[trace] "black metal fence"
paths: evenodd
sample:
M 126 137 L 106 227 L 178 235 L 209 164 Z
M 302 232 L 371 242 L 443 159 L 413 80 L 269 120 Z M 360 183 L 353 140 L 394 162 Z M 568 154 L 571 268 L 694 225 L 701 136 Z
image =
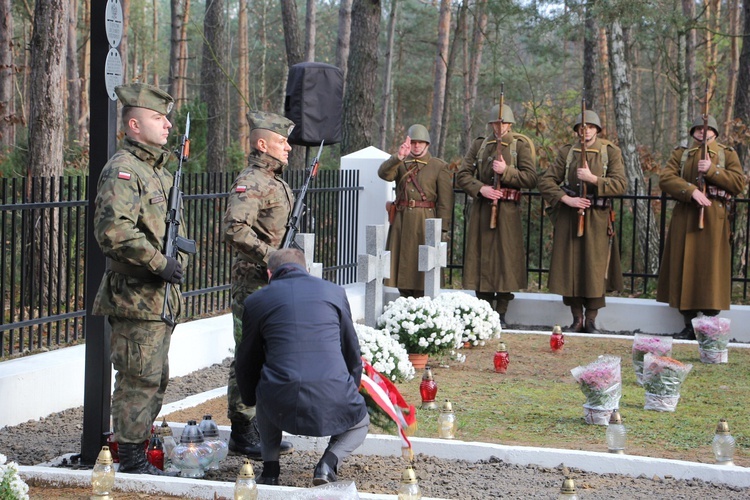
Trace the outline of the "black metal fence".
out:
M 74 344 L 82 340 L 85 320 L 84 281 L 86 238 L 87 176 L 49 178 L 0 178 L 0 295 L 3 301 L 3 311 L 0 320 L 0 358 Z M 184 211 L 189 236 L 197 241 L 199 252 L 190 258 L 183 288 L 186 301 L 185 317 L 193 319 L 224 312 L 231 306 L 230 288 L 231 254 L 221 235 L 221 225 L 230 187 L 237 173 L 204 173 L 183 175 Z M 356 225 L 360 187 L 358 171 L 325 171 L 320 171 L 307 193 L 307 210 L 301 222 L 301 232 L 315 232 L 315 260 L 323 263 L 323 277 L 334 282 L 342 278 L 346 284 L 356 279 Z M 295 191 L 303 184 L 305 171 L 285 172 L 285 179 Z
M 84 288 L 86 198 L 86 176 L 57 178 L 0 179 L 0 293 L 3 301 L 3 312 L 0 318 L 0 358 L 72 344 L 82 340 L 85 316 Z M 221 238 L 221 222 L 234 173 L 185 174 L 183 180 L 185 219 L 190 237 L 197 240 L 199 251 L 190 261 L 185 284 L 186 318 L 195 318 L 226 312 L 230 304 L 231 253 Z M 301 223 L 301 231 L 315 233 L 315 260 L 323 263 L 325 279 L 347 285 L 356 280 L 356 244 L 360 186 L 358 171 L 321 171 L 308 192 L 308 209 Z M 615 199 L 616 227 L 627 296 L 652 297 L 658 276 L 658 264 L 673 202 L 653 188 L 650 181 L 642 196 L 626 195 Z M 523 194 L 524 233 L 520 235 L 526 247 L 530 291 L 545 291 L 552 243 L 552 225 L 544 210 L 544 204 L 538 191 Z M 737 199 L 732 250 L 732 269 L 733 303 L 745 303 L 748 299 L 748 243 L 750 232 L 749 199 Z M 469 199 L 457 189 L 446 275 L 446 286 L 460 289 Z M 655 228 L 653 239 L 642 241 L 635 237 L 634 228 L 651 223 Z M 304 172 L 294 171 L 284 174 L 294 190 L 304 182 Z

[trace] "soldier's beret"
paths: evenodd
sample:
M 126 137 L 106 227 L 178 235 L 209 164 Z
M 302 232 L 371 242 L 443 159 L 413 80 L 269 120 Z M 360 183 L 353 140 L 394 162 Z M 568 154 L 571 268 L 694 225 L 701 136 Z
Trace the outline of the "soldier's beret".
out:
M 143 83 L 133 83 L 131 84 L 116 86 L 115 91 L 119 99 L 124 106 L 133 107 L 139 107 L 153 110 L 159 113 L 166 115 L 171 111 L 175 100 L 166 92 L 154 86 Z
M 285 117 L 272 113 L 260 111 L 249 111 L 247 117 L 251 130 L 260 129 L 266 129 L 276 133 L 285 137 L 289 137 L 294 127 L 294 123 Z

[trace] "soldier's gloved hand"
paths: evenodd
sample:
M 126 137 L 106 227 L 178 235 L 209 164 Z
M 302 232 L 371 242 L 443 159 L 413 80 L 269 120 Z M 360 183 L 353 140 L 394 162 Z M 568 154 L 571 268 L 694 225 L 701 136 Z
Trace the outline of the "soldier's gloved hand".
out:
M 158 274 L 162 279 L 173 284 L 181 284 L 183 276 L 183 271 L 181 263 L 176 259 L 172 257 L 166 256 L 167 264 L 165 268 Z

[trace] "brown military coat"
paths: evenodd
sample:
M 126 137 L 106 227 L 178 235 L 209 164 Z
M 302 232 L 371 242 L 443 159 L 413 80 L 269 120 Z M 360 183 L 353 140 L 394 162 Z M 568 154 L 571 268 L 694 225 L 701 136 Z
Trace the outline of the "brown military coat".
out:
M 496 229 L 490 229 L 490 218 L 493 201 L 483 198 L 479 192 L 484 185 L 492 186 L 494 181 L 492 162 L 497 157 L 497 141 L 493 138 L 486 140 L 480 137 L 474 140 L 463 160 L 462 166 L 456 175 L 456 184 L 476 200 L 472 205 L 469 223 L 463 273 L 463 288 L 483 292 L 508 292 L 527 288 L 527 274 L 520 209 L 520 204 L 514 201 L 498 200 L 498 223 Z M 510 132 L 501 138 L 502 153 L 508 167 L 500 177 L 501 188 L 532 189 L 537 183 L 536 168 L 530 140 L 524 136 Z M 516 161 L 511 158 L 511 143 L 516 138 Z
M 607 291 L 619 291 L 623 288 L 618 244 L 614 235 L 611 241 L 607 234 L 609 209 L 589 208 L 585 214 L 584 236 L 577 237 L 578 211 L 559 201 L 565 194 L 561 186 L 565 184 L 578 192 L 576 170 L 580 162 L 580 144 L 562 146 L 554 164 L 550 165 L 538 181 L 538 188 L 555 219 L 552 254 L 550 263 L 549 286 L 550 292 L 569 297 L 594 298 L 603 297 Z M 627 183 L 620 149 L 608 141 L 597 138 L 591 146 L 586 148 L 586 160 L 592 173 L 599 178 L 596 185 L 587 184 L 587 194 L 602 197 L 621 195 L 626 192 Z M 607 147 L 608 167 L 604 177 L 601 153 L 603 147 Z M 574 151 L 569 169 L 568 180 L 564 179 L 568 153 L 572 146 Z M 606 281 L 607 261 L 610 250 L 609 266 Z
M 660 188 L 678 201 L 673 210 L 660 269 L 656 301 L 665 302 L 680 310 L 726 310 L 730 309 L 731 291 L 730 221 L 727 215 L 727 207 L 724 199 L 712 198 L 712 205 L 704 208 L 704 229 L 698 229 L 699 206 L 691 197 L 695 188 L 698 174 L 697 165 L 700 158 L 700 143 L 693 143 L 681 173 L 680 163 L 685 148 L 677 148 L 660 174 Z M 737 153 L 732 149 L 713 141 L 709 145 L 709 155 L 713 163 L 704 176 L 707 185 L 722 189 L 734 197 L 741 193 L 745 185 L 744 175 Z M 719 167 L 719 150 L 724 151 L 725 163 L 723 168 Z
M 399 209 L 395 218 L 389 229 L 387 247 L 391 254 L 391 278 L 385 281 L 386 285 L 403 289 L 424 290 L 424 273 L 418 271 L 418 246 L 425 244 L 425 220 L 429 218 L 441 218 L 443 234 L 447 234 L 450 227 L 453 204 L 453 190 L 451 173 L 446 162 L 438 158 L 433 157 L 427 152 L 420 160 L 417 168 L 416 179 L 426 197 L 425 201 L 435 202 L 435 208 L 407 208 Z M 408 180 L 407 171 L 415 165 L 414 159 L 409 155 L 403 162 L 394 155 L 383 163 L 378 170 L 379 177 L 387 181 L 396 181 L 396 194 L 397 200 L 401 199 L 421 201 L 422 197 L 418 189 Z

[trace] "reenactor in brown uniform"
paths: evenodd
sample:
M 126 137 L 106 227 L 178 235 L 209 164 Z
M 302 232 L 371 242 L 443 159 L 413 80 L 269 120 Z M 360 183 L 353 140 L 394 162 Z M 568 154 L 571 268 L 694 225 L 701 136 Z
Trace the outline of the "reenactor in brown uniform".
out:
M 602 127 L 598 116 L 594 111 L 586 110 L 584 128 L 579 114 L 573 128 L 577 134 L 585 134 L 585 164 L 581 167 L 581 143 L 569 144 L 562 147 L 556 159 L 539 179 L 538 188 L 550 208 L 550 215 L 554 222 L 554 234 L 549 279 L 549 291 L 562 295 L 564 304 L 570 307 L 574 323 L 566 330 L 574 332 L 599 333 L 595 321 L 599 309 L 605 307 L 605 292 L 618 291 L 623 288 L 619 251 L 612 225 L 613 215 L 610 197 L 625 194 L 627 185 L 620 149 L 612 143 L 598 137 Z M 579 210 L 583 210 L 583 235 L 578 237 Z M 579 182 L 586 182 L 587 197 L 581 197 Z
M 745 178 L 737 153 L 731 148 L 717 142 L 718 128 L 715 118 L 709 115 L 706 142 L 708 157 L 703 159 L 703 118 L 699 115 L 692 124 L 690 134 L 694 141 L 690 148 L 679 147 L 674 150 L 667 164 L 660 173 L 660 188 L 678 201 L 674 207 L 662 258 L 657 291 L 657 301 L 666 303 L 682 312 L 686 327 L 673 337 L 679 339 L 696 339 L 691 320 L 700 312 L 711 317 L 730 308 L 731 294 L 731 266 L 730 243 L 732 198 L 740 194 L 745 187 Z M 705 194 L 698 186 L 700 176 L 706 184 Z M 698 228 L 702 211 L 703 229 Z
M 170 301 L 177 317 L 181 309 L 180 285 L 186 258 L 180 252 L 177 259 L 163 254 L 168 206 L 168 193 L 173 184 L 173 175 L 165 168 L 171 153 L 165 148 L 171 124 L 167 118 L 173 104 L 173 98 L 161 89 L 140 83 L 116 87 L 115 92 L 123 105 L 122 120 L 125 136 L 122 146 L 104 166 L 98 184 L 95 202 L 94 226 L 95 238 L 110 264 L 94 300 L 93 313 L 107 316 L 111 329 L 110 359 L 116 371 L 111 410 L 115 436 L 118 446 L 120 472 L 161 475 L 165 474 L 147 461 L 144 444 L 149 438 L 152 425 L 160 410 L 169 379 L 168 355 L 173 328 L 161 320 L 160 314 L 165 296 L 165 282 L 172 283 Z M 179 225 L 183 236 L 185 225 Z
M 387 247 L 391 254 L 391 269 L 390 278 L 385 281 L 386 286 L 397 287 L 402 296 L 421 297 L 424 293 L 424 273 L 418 271 L 418 261 L 419 245 L 425 244 L 425 221 L 429 218 L 441 218 L 443 237 L 446 238 L 450 226 L 453 207 L 453 190 L 451 173 L 446 162 L 431 155 L 428 150 L 430 142 L 429 132 L 423 125 L 415 124 L 409 128 L 405 142 L 400 146 L 397 154 L 393 155 L 379 167 L 378 174 L 381 179 L 396 182 L 396 199 L 393 206 L 395 213 L 389 229 Z
M 294 204 L 293 192 L 281 176 L 291 150 L 287 139 L 295 124 L 284 117 L 271 113 L 250 111 L 249 115 L 251 151 L 248 158 L 248 165 L 238 176 L 231 188 L 223 224 L 224 239 L 232 248 L 234 254 L 232 268 L 232 309 L 235 346 L 239 346 L 242 340 L 242 318 L 244 310 L 244 300 L 252 293 L 269 283 L 266 267 L 270 254 L 280 247 L 286 230 L 286 225 Z M 257 459 L 261 458 L 260 443 L 254 406 L 247 406 L 242 403 L 235 376 L 235 359 L 230 365 L 227 395 L 228 399 L 228 417 L 231 422 L 229 451 Z M 284 440 L 281 449 L 282 454 L 292 452 L 292 445 Z
M 499 116 L 499 105 L 495 105 L 489 112 L 488 122 L 492 128 L 492 133 L 487 137 L 478 137 L 471 145 L 456 176 L 457 185 L 475 199 L 471 209 L 463 273 L 463 289 L 474 290 L 477 297 L 490 303 L 500 315 L 502 327 L 506 327 L 505 316 L 509 303 L 514 297 L 512 292 L 527 287 L 527 272 L 522 234 L 520 208 L 521 190 L 534 188 L 537 181 L 535 151 L 534 145 L 528 137 L 510 130 L 515 121 L 511 107 L 503 105 L 502 117 Z

